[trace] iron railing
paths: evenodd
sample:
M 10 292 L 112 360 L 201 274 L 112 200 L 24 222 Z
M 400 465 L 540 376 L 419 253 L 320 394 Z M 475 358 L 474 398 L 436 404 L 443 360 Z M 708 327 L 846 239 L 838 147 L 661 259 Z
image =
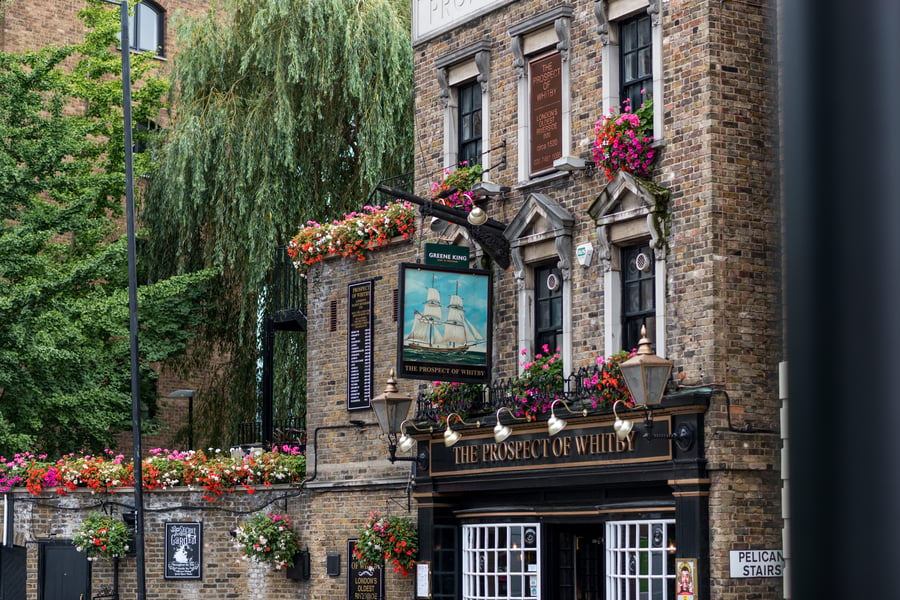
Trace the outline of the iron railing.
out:
M 302 417 L 291 417 L 274 422 L 273 435 L 273 445 L 279 445 L 285 444 L 301 448 L 305 452 L 307 439 L 306 432 L 306 418 Z M 245 446 L 256 445 L 262 445 L 264 440 L 262 421 L 240 423 L 238 429 L 238 440 L 237 445 Z
M 439 408 L 434 406 L 429 392 L 420 392 L 417 397 L 415 419 L 418 423 L 437 423 L 451 413 L 465 413 L 471 417 L 491 414 L 503 407 L 508 407 L 514 411 L 521 406 L 522 383 L 514 377 L 483 386 L 480 395 L 472 396 L 472 386 L 463 386 L 447 391 Z M 545 390 L 533 389 L 528 396 L 530 404 L 548 406 L 555 399 L 561 399 L 572 409 L 594 413 L 610 412 L 611 404 L 603 397 L 597 384 L 601 377 L 601 367 L 597 365 L 592 367 L 582 367 L 563 380 L 559 389 Z M 548 409 L 545 418 L 550 416 Z

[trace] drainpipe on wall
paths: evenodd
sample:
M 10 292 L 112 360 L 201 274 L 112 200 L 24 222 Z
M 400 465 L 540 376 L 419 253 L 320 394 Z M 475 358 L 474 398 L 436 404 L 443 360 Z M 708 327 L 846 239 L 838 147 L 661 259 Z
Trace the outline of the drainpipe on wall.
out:
M 780 408 L 782 450 L 781 455 L 782 503 L 783 530 L 782 539 L 784 564 L 783 575 L 784 600 L 789 600 L 791 596 L 790 561 L 791 557 L 790 542 L 790 506 L 789 502 L 790 494 L 790 482 L 788 466 L 789 460 L 788 386 L 788 361 L 783 361 L 778 364 L 779 388 L 779 397 L 781 401 L 781 410 Z

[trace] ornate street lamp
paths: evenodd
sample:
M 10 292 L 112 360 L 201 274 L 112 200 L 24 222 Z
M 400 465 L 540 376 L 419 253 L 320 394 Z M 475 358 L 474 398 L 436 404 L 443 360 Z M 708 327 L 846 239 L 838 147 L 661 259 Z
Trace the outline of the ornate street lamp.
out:
M 651 342 L 646 336 L 646 327 L 642 324 L 641 331 L 641 336 L 635 356 L 621 363 L 620 368 L 628 388 L 637 407 L 652 406 L 660 404 L 675 361 L 663 359 L 656 355 L 651 348 Z
M 408 461 L 415 462 L 423 469 L 427 469 L 428 463 L 427 453 L 423 451 L 417 457 L 396 457 L 398 439 L 403 433 L 403 426 L 413 400 L 412 396 L 398 392 L 394 376 L 395 372 L 391 369 L 384 392 L 371 399 L 370 403 L 375 413 L 383 433 L 387 436 L 389 444 L 389 459 L 391 463 L 398 461 Z M 408 436 L 404 436 L 404 449 L 409 449 Z
M 666 434 L 653 433 L 652 407 L 660 404 L 675 362 L 656 356 L 651 347 L 651 342 L 646 336 L 646 327 L 642 324 L 640 341 L 635 356 L 620 364 L 620 368 L 627 387 L 634 400 L 634 408 L 642 408 L 645 413 L 643 437 L 649 442 L 655 439 L 672 439 L 683 452 L 689 450 L 693 445 L 695 437 L 693 428 L 685 422 L 678 426 L 674 433 Z M 615 409 L 622 401 L 618 401 L 612 405 L 615 417 L 614 430 L 618 439 L 622 440 L 626 438 L 633 428 L 633 421 L 626 419 L 621 419 Z

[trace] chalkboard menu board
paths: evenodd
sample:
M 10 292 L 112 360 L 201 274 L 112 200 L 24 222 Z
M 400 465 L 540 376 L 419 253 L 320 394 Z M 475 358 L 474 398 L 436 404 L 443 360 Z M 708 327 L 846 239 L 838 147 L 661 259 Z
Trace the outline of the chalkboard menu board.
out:
M 348 540 L 348 558 L 349 562 L 348 575 L 347 600 L 384 600 L 384 584 L 382 568 L 372 568 L 362 567 L 354 556 L 353 552 L 357 540 Z
M 373 281 L 368 281 L 348 285 L 348 322 L 347 337 L 348 383 L 347 410 L 366 409 L 370 407 L 370 400 L 373 395 L 372 381 L 373 361 Z
M 165 527 L 165 579 L 200 579 L 202 575 L 202 523 L 196 522 L 166 522 Z
M 530 117 L 531 139 L 530 153 L 531 159 L 530 169 L 532 174 L 552 168 L 554 160 L 562 156 L 562 69 L 560 52 L 555 53 L 535 59 L 530 62 Z

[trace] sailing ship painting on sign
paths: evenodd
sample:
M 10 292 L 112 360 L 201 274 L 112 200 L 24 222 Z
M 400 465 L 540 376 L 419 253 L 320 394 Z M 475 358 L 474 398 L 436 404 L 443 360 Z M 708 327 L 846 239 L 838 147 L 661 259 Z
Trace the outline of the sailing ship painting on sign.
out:
M 405 263 L 400 266 L 400 312 L 402 319 L 398 342 L 398 371 L 401 377 L 439 381 L 470 382 L 488 382 L 490 369 L 492 280 L 490 272 L 449 267 L 439 267 Z

